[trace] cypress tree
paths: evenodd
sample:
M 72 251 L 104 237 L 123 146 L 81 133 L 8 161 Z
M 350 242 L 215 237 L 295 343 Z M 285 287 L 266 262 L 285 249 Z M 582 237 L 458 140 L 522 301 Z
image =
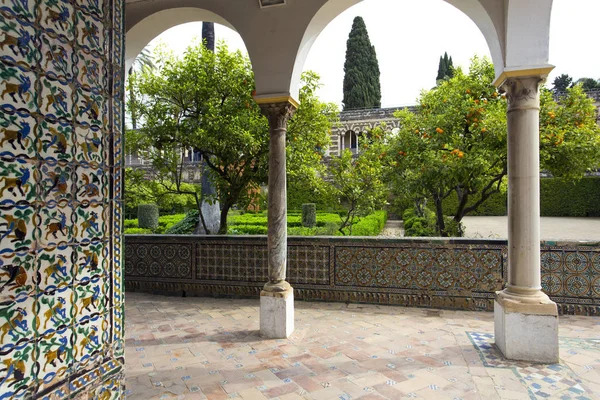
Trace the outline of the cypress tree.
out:
M 444 79 L 445 68 L 444 59 L 441 55 L 440 58 L 438 68 L 438 72 L 436 77 L 436 81 Z
M 452 58 L 448 56 L 446 51 L 442 57 L 441 55 L 438 68 L 438 72 L 436 77 L 436 81 L 444 80 L 445 79 L 454 77 L 453 63 Z
M 380 108 L 381 102 L 380 73 L 375 48 L 371 44 L 364 20 L 358 16 L 354 19 L 347 43 L 346 57 L 344 66 L 343 99 L 343 103 L 344 109 L 369 108 Z
M 453 61 L 451 55 L 446 65 L 446 75 L 450 78 L 452 78 L 454 75 Z

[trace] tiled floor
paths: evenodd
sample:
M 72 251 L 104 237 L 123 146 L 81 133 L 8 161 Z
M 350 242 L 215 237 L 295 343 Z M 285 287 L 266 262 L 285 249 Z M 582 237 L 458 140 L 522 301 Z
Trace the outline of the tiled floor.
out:
M 126 379 L 127 399 L 282 399 L 399 399 L 403 398 L 446 399 L 600 399 L 600 318 L 569 316 L 560 318 L 561 363 L 549 366 L 507 361 L 502 358 L 493 346 L 493 313 L 469 312 L 339 303 L 296 302 L 296 329 L 290 340 L 261 340 L 258 331 L 258 300 L 238 300 L 203 298 L 182 298 L 132 293 L 126 293 Z

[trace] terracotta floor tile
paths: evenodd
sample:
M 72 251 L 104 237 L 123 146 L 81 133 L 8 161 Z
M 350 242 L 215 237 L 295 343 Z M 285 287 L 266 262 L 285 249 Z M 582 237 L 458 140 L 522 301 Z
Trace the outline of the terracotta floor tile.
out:
M 299 386 L 297 384 L 293 383 L 288 383 L 283 385 L 274 387 L 270 389 L 265 390 L 263 393 L 267 398 L 279 397 L 286 394 L 294 392 L 298 390 L 299 390 Z
M 479 399 L 561 398 L 600 398 L 600 344 L 598 340 L 600 322 L 595 317 L 561 316 L 559 321 L 561 364 L 547 366 L 504 360 L 493 345 L 493 313 L 469 312 L 357 304 L 296 302 L 296 330 L 289 339 L 265 340 L 259 336 L 259 301 L 246 299 L 180 298 L 127 293 L 125 353 L 126 395 L 127 400 L 174 399 L 216 400 L 235 397 L 245 400 L 260 400 L 277 397 L 281 400 L 310 399 L 398 399 L 414 397 L 438 400 L 459 398 L 464 400 Z

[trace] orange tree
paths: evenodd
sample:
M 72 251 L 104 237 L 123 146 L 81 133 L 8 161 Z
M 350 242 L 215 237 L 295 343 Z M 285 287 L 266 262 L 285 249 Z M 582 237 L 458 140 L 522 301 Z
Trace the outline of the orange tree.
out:
M 580 178 L 588 169 L 598 167 L 600 159 L 600 129 L 596 122 L 596 108 L 593 102 L 585 93 L 580 84 L 566 90 L 564 95 L 555 101 L 550 90 L 543 89 L 541 93 L 540 126 L 540 159 L 541 167 L 555 176 L 573 180 Z
M 404 109 L 395 115 L 401 120 L 402 128 L 392 143 L 393 169 L 390 179 L 394 193 L 415 202 L 419 211 L 428 200 L 433 201 L 433 208 L 436 214 L 437 233 L 441 236 L 460 233 L 460 222 L 465 215 L 475 210 L 495 193 L 499 192 L 507 172 L 506 121 L 506 101 L 492 84 L 494 77 L 493 65 L 488 60 L 475 57 L 467 74 L 456 68 L 455 76 L 434 89 L 422 93 L 416 114 Z M 553 100 L 550 91 L 542 90 L 540 126 L 542 168 L 557 176 L 572 178 L 581 177 L 586 169 L 597 165 L 599 144 L 599 129 L 595 122 L 594 105 L 577 86 L 569 90 L 563 99 L 558 103 Z M 456 195 L 456 206 L 451 212 L 451 220 L 456 229 L 448 229 L 448 219 L 444 217 L 443 200 Z
M 388 162 L 387 152 L 388 148 L 387 139 L 388 134 L 383 127 L 378 127 L 359 137 L 359 152 L 356 156 L 349 149 L 344 150 L 339 157 L 332 157 L 329 164 L 329 174 L 334 197 L 338 199 L 340 206 L 346 209 L 346 213 L 339 228 L 340 233 L 352 235 L 352 227 L 358 218 L 365 216 L 375 211 L 382 209 L 385 204 L 387 193 L 385 178 Z

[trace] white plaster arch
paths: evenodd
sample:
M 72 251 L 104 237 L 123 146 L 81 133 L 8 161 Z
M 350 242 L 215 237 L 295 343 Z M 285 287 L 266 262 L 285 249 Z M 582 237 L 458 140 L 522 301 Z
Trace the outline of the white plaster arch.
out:
M 552 0 L 443 0 L 462 12 L 473 21 L 482 33 L 488 45 L 495 68 L 496 77 L 499 82 L 503 74 L 521 70 L 529 70 L 535 72 L 547 73 L 552 67 L 548 64 L 549 52 L 549 29 Z M 296 93 L 302 70 L 311 47 L 322 30 L 342 12 L 361 1 L 362 0 L 328 0 L 316 13 L 307 27 L 302 39 L 295 62 L 291 79 L 291 92 Z
M 236 30 L 226 19 L 215 13 L 198 7 L 179 7 L 160 10 L 146 17 L 128 29 L 126 35 L 125 58 L 125 70 L 127 71 L 135 59 L 149 42 L 165 31 L 172 27 L 191 22 L 201 21 L 214 22 Z

